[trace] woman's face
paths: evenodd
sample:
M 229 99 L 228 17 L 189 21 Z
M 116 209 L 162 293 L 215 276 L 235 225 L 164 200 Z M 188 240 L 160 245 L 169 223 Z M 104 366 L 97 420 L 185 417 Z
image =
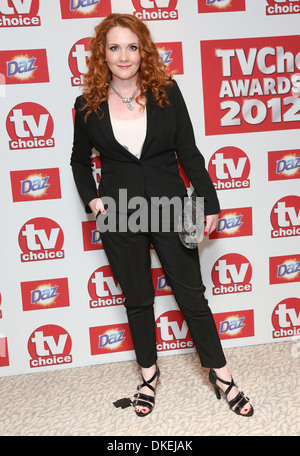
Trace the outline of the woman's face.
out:
M 136 79 L 139 70 L 141 59 L 139 51 L 139 39 L 137 35 L 128 28 L 117 26 L 109 30 L 106 36 L 106 62 L 112 74 L 113 79 L 126 80 Z

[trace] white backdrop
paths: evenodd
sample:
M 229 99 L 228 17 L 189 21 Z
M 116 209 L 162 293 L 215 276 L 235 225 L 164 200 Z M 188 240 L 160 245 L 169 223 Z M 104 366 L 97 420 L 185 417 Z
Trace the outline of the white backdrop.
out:
M 73 133 L 73 103 L 80 90 L 81 76 L 84 72 L 89 40 L 97 23 L 110 12 L 132 13 L 147 21 L 155 42 L 169 69 L 176 72 L 176 79 L 185 97 L 194 126 L 196 139 L 217 189 L 222 209 L 217 232 L 201 245 L 201 266 L 207 293 L 224 348 L 288 340 L 300 336 L 300 304 L 299 293 L 300 271 L 300 202 L 299 189 L 300 167 L 299 131 L 300 121 L 300 75 L 299 0 L 60 0 L 0 0 L 0 87 L 1 193 L 0 356 L 0 376 L 3 376 L 135 359 L 120 290 L 111 273 L 93 218 L 85 213 L 75 187 L 69 163 Z M 157 346 L 160 356 L 192 352 L 194 347 L 154 252 L 152 252 L 152 272 L 156 292 Z M 101 162 L 95 153 L 95 180 L 100 181 Z

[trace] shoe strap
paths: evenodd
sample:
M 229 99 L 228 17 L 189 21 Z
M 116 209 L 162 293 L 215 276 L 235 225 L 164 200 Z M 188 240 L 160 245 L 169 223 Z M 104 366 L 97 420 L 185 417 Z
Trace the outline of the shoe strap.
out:
M 225 392 L 226 397 L 227 396 L 233 387 L 236 386 L 232 377 L 230 382 L 229 382 L 222 379 L 218 377 L 214 370 L 211 371 L 213 372 L 215 379 L 216 382 L 217 380 L 226 385 L 229 385 Z
M 237 396 L 229 402 L 229 403 L 230 408 L 233 408 L 235 406 L 234 410 L 236 413 L 240 413 L 244 406 L 249 402 L 249 398 L 245 396 L 243 392 L 239 392 Z
M 155 388 L 149 383 L 152 383 L 157 376 L 159 375 L 159 370 L 157 366 L 156 371 L 150 380 L 147 381 L 142 375 L 142 377 L 143 383 L 137 387 L 138 390 L 142 388 L 143 387 L 148 387 L 154 394 L 155 392 Z

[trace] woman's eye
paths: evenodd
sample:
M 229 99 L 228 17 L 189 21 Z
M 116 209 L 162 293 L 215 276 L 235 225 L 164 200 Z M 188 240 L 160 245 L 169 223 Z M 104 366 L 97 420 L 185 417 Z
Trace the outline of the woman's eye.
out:
M 118 46 L 114 45 L 115 46 L 111 46 L 110 49 L 112 51 L 116 51 L 118 48 Z
M 135 51 L 139 48 L 135 45 L 131 45 L 129 48 L 130 50 Z

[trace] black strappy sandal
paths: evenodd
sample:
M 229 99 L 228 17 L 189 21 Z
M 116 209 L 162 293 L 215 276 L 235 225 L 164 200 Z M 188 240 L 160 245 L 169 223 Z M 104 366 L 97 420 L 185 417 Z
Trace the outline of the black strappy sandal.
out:
M 240 413 L 245 405 L 249 402 L 249 398 L 246 397 L 243 392 L 239 392 L 235 398 L 228 402 L 230 409 L 238 415 L 249 417 L 253 415 L 254 411 L 253 407 L 249 410 L 247 414 Z M 229 386 L 224 393 L 227 396 L 230 391 L 231 391 L 232 387 L 236 386 L 232 378 L 230 383 L 223 380 L 218 377 L 213 369 L 210 369 L 209 374 L 209 380 L 214 387 L 215 392 L 217 399 L 221 399 L 220 388 L 217 384 L 217 380 L 225 384 Z
M 152 383 L 156 377 L 159 379 L 160 373 L 158 366 L 156 366 L 156 371 L 152 378 L 150 380 L 146 381 L 142 375 L 142 377 L 143 383 L 137 387 L 137 391 L 144 387 L 148 387 L 154 394 L 154 396 L 150 396 L 143 393 L 138 393 L 134 394 L 134 399 L 132 403 L 133 406 L 140 406 L 148 408 L 148 412 L 144 413 L 140 411 L 135 410 L 136 414 L 141 417 L 143 417 L 149 415 L 152 411 L 154 407 L 155 403 L 155 397 L 156 393 L 155 388 L 149 383 Z

